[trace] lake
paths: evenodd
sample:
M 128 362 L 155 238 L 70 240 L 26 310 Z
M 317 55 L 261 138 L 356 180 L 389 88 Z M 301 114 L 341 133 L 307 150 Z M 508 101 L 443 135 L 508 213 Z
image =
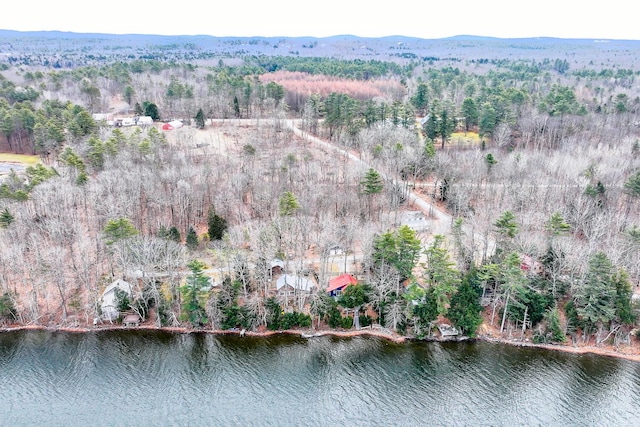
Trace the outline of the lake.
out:
M 371 337 L 342 338 L 320 337 L 307 340 L 287 335 L 265 338 L 171 333 L 151 331 L 114 331 L 76 334 L 41 331 L 0 332 L 0 425 L 93 426 L 171 425 L 190 426 L 276 426 L 371 425 L 381 426 L 468 425 L 640 425 L 640 363 L 592 355 L 580 355 L 482 342 L 452 343 L 394 343 Z

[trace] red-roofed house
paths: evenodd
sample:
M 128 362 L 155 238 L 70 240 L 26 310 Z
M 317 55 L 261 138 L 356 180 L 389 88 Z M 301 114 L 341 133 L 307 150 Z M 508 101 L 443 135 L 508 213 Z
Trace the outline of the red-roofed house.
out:
M 174 121 L 171 121 L 162 125 L 162 130 L 174 130 L 183 127 L 183 123 L 181 121 L 177 120 L 172 120 Z
M 333 297 L 339 296 L 344 289 L 348 286 L 358 283 L 357 279 L 353 276 L 345 273 L 330 280 L 329 285 L 326 291 Z
M 538 275 L 542 274 L 544 270 L 544 266 L 538 261 L 534 259 L 528 255 L 522 255 L 521 260 L 520 269 L 526 273 L 532 275 Z

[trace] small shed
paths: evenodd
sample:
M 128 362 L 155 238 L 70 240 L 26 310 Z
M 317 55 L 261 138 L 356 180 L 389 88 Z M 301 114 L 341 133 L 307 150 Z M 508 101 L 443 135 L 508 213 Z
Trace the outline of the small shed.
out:
M 345 273 L 338 276 L 330 280 L 329 281 L 329 285 L 326 291 L 330 296 L 335 297 L 339 296 L 346 287 L 353 285 L 358 283 L 357 279 L 353 276 L 349 274 Z
M 283 260 L 279 259 L 276 258 L 271 261 L 270 266 L 270 271 L 272 278 L 275 274 L 276 276 L 282 274 L 285 270 L 285 264 Z
M 126 326 L 135 326 L 135 327 L 139 326 L 140 320 L 139 314 L 131 313 L 125 316 L 123 320 L 123 325 Z

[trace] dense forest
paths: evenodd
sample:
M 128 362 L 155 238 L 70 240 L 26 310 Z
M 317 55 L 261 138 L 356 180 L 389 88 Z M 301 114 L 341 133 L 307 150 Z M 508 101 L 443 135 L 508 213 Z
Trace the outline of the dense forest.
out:
M 449 322 L 471 337 L 484 322 L 508 337 L 528 333 L 538 342 L 584 341 L 629 343 L 637 323 L 633 292 L 640 284 L 640 96 L 635 65 L 600 50 L 598 58 L 564 56 L 504 58 L 418 55 L 396 45 L 392 56 L 367 59 L 303 55 L 317 48 L 305 40 L 305 51 L 286 55 L 263 53 L 213 55 L 205 61 L 161 57 L 162 49 L 147 48 L 148 58 L 97 57 L 75 52 L 69 64 L 33 59 L 35 53 L 0 55 L 0 148 L 6 152 L 36 155 L 40 161 L 0 178 L 0 320 L 6 323 L 83 325 L 100 318 L 101 291 L 118 277 L 133 283 L 134 292 L 118 297 L 119 307 L 161 325 L 190 325 L 194 327 L 287 329 L 297 326 L 362 327 L 372 323 L 419 338 L 433 334 L 436 323 Z M 412 191 L 449 213 L 450 223 L 420 231 L 402 223 L 403 212 L 417 210 L 409 195 Z M 312 293 L 277 294 L 271 262 L 282 259 L 286 272 L 308 278 L 318 285 Z M 99 114 L 153 117 L 154 126 L 118 128 L 94 118 Z M 359 279 L 335 299 L 325 293 L 328 279 L 347 271 Z M 341 148 L 340 156 L 302 136 L 300 130 Z M 326 268 L 339 247 L 345 266 L 339 273 Z M 172 133 L 161 130 L 161 123 L 177 118 L 188 125 Z M 211 288 L 212 270 L 221 272 L 219 281 Z

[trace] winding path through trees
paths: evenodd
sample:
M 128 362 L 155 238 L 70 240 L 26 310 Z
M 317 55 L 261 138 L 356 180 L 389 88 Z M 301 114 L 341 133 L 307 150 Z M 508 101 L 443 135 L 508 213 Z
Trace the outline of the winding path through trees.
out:
M 427 216 L 434 219 L 434 223 L 432 229 L 432 234 L 449 234 L 452 222 L 452 216 L 431 203 L 422 198 L 415 191 L 408 191 L 409 200 Z M 291 120 L 286 120 L 286 125 L 298 136 L 304 139 L 328 150 L 336 152 L 352 161 L 365 169 L 370 168 L 374 167 L 355 154 L 342 148 L 310 134 L 304 131 L 298 127 L 299 120 Z M 375 168 L 384 180 L 391 183 L 392 185 L 403 184 L 397 177 L 392 176 L 386 172 Z
M 411 203 L 424 213 L 427 217 L 432 219 L 432 224 L 426 244 L 432 240 L 433 236 L 438 234 L 450 236 L 453 222 L 453 218 L 450 214 L 424 198 L 418 193 L 414 191 L 408 191 L 408 197 Z M 287 119 L 286 126 L 293 130 L 294 134 L 312 143 L 339 154 L 346 157 L 350 160 L 366 169 L 374 167 L 373 166 L 352 152 L 319 138 L 304 131 L 298 127 L 300 120 Z M 496 246 L 496 242 L 488 236 L 484 236 L 485 241 L 480 241 L 474 242 L 476 249 L 476 253 L 482 256 L 492 254 L 495 250 Z M 387 172 L 376 169 L 386 182 L 390 182 L 393 185 L 405 185 L 397 176 L 393 176 Z M 466 235 L 471 235 L 472 231 L 470 227 L 463 225 L 462 230 Z

